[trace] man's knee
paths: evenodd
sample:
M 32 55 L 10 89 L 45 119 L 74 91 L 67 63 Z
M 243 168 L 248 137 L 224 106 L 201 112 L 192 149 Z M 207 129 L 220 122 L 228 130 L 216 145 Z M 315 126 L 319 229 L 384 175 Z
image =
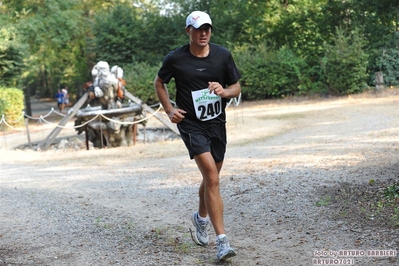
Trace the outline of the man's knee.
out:
M 208 189 L 217 188 L 219 187 L 220 183 L 219 176 L 214 174 L 209 175 L 206 179 L 205 184 L 205 185 Z

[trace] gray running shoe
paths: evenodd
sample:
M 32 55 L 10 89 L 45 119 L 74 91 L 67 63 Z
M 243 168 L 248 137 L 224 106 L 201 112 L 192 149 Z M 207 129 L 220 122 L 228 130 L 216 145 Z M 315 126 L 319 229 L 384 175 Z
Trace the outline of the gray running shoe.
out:
M 199 245 L 203 246 L 204 245 L 208 245 L 209 243 L 209 237 L 207 232 L 210 221 L 208 220 L 205 222 L 201 220 L 199 220 L 198 216 L 198 212 L 194 212 L 191 216 L 191 220 L 193 224 L 195 227 L 195 232 L 194 236 L 192 233 L 193 241 Z
M 224 260 L 228 259 L 237 255 L 233 248 L 230 247 L 227 237 L 222 237 L 216 241 L 217 249 L 217 258 L 220 260 Z

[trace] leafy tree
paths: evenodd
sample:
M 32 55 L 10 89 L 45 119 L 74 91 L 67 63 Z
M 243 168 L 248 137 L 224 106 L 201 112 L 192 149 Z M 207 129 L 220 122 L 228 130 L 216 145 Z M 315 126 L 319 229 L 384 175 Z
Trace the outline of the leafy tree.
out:
M 181 27 L 182 23 L 179 24 L 175 23 L 173 18 L 165 17 L 146 12 L 134 6 L 123 4 L 118 4 L 108 12 L 103 12 L 96 15 L 96 19 L 93 31 L 94 35 L 93 41 L 93 45 L 90 49 L 95 55 L 97 61 L 103 60 L 111 64 L 125 65 L 134 62 L 146 62 L 154 64 L 159 62 L 168 51 L 179 45 L 173 37 L 182 34 L 184 27 Z
M 388 44 L 384 47 L 375 51 L 380 53 L 375 57 L 374 64 L 370 67 L 371 71 L 370 76 L 370 82 L 368 83 L 375 85 L 375 72 L 380 71 L 383 73 L 385 85 L 390 86 L 395 86 L 399 85 L 399 52 L 398 48 L 399 44 L 399 34 L 397 31 L 393 40 L 392 38 L 393 44 Z
M 139 16 L 136 8 L 124 5 L 118 5 L 108 12 L 104 11 L 95 15 L 95 21 L 93 29 L 94 39 L 94 46 L 90 48 L 95 55 L 97 61 L 106 61 L 111 65 L 117 64 L 121 65 L 131 63 L 135 57 L 142 56 L 141 50 L 137 43 L 141 41 L 140 34 L 140 30 L 141 24 L 137 17 Z
M 378 48 L 385 45 L 392 38 L 394 33 L 397 32 L 399 25 L 399 0 L 351 0 L 351 22 L 354 27 L 362 29 L 371 46 Z
M 212 42 L 226 46 L 238 55 L 237 61 L 243 75 L 244 90 L 248 98 L 257 99 L 287 95 L 323 92 L 329 86 L 329 92 L 336 94 L 357 92 L 363 77 L 363 69 L 351 55 L 358 55 L 369 75 L 363 81 L 371 81 L 375 71 L 382 70 L 389 84 L 396 84 L 398 64 L 397 55 L 398 42 L 396 37 L 399 18 L 399 0 L 271 0 L 267 1 L 247 0 L 217 0 L 213 1 L 205 0 L 190 1 L 186 0 L 82 0 L 3 0 L 0 6 L 0 68 L 1 82 L 14 85 L 17 79 L 49 96 L 58 86 L 69 85 L 72 94 L 77 93 L 83 83 L 91 78 L 90 71 L 93 65 L 102 59 L 126 69 L 126 76 L 131 69 L 135 86 L 142 92 L 152 81 L 152 77 L 137 70 L 142 68 L 152 72 L 169 51 L 187 42 L 187 36 L 184 31 L 184 20 L 192 10 L 204 10 L 212 16 L 214 26 Z M 366 41 L 362 50 L 369 58 L 365 64 L 360 49 L 348 46 L 345 52 L 337 40 L 348 38 L 346 43 L 356 43 L 354 32 Z M 353 63 L 355 77 L 339 84 L 337 76 L 333 76 L 334 71 L 348 69 L 345 60 Z M 336 33 L 337 26 L 346 33 L 341 36 Z M 340 52 L 349 57 L 344 60 L 339 57 Z M 151 85 L 147 90 L 152 91 Z
M 26 68 L 23 76 L 28 80 L 40 80 L 39 88 L 45 95 L 52 95 L 56 88 L 62 84 L 68 84 L 75 78 L 81 76 L 82 71 L 87 72 L 85 63 L 80 63 L 85 56 L 83 51 L 86 20 L 83 15 L 83 11 L 79 9 L 79 1 L 75 0 L 58 1 L 54 0 L 41 1 L 39 0 L 29 0 L 27 1 L 6 1 L 8 14 L 11 20 L 15 22 L 15 26 L 20 40 L 27 45 L 29 54 L 25 58 L 25 62 Z
M 0 86 L 7 86 L 9 87 L 16 86 L 19 80 L 19 78 L 22 72 L 23 60 L 23 51 L 20 44 L 15 40 L 15 34 L 13 34 L 13 28 L 7 28 L 3 26 L 0 29 L 0 38 L 3 42 L 0 42 Z
M 366 42 L 365 40 L 358 31 L 348 32 L 341 28 L 337 28 L 334 44 L 326 44 L 325 46 L 326 54 L 324 58 L 324 65 L 325 73 L 330 92 L 338 95 L 362 92 L 366 86 L 367 76 L 367 62 L 368 56 L 364 49 Z

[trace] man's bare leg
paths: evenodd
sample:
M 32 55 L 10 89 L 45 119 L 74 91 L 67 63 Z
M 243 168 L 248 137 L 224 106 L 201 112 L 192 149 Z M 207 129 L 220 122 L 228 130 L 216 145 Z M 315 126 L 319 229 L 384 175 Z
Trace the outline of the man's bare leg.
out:
M 223 209 L 223 202 L 220 193 L 220 189 L 219 174 L 223 164 L 223 162 L 215 163 L 215 162 L 210 152 L 208 152 L 195 156 L 194 158 L 200 170 L 203 177 L 199 190 L 199 196 L 200 200 L 199 205 L 199 215 L 202 217 L 206 217 L 209 213 L 209 217 L 213 225 L 216 235 L 224 234 Z

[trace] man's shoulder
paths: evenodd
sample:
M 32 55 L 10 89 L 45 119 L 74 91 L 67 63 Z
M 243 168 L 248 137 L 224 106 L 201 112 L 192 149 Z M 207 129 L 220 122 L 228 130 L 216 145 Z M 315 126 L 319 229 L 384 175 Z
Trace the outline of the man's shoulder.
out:
M 230 51 L 225 47 L 217 44 L 211 43 L 209 43 L 211 49 L 216 50 L 218 50 L 223 52 L 230 53 Z
M 169 56 L 178 56 L 184 54 L 186 54 L 188 50 L 189 52 L 189 48 L 188 44 L 187 44 L 180 46 L 176 48 L 169 53 Z

